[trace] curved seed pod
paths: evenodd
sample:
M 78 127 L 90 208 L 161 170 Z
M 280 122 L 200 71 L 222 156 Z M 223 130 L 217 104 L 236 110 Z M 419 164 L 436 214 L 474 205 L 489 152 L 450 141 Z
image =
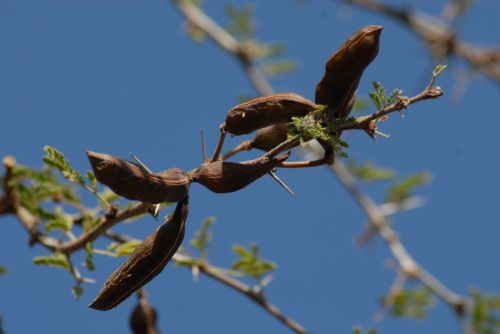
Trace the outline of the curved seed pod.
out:
M 323 77 L 316 87 L 315 101 L 317 104 L 328 105 L 329 109 L 333 110 L 332 118 L 347 118 L 350 111 L 348 107 L 349 103 L 353 98 L 364 70 L 373 60 L 377 56 L 379 49 L 379 39 L 383 27 L 372 25 L 363 28 L 351 35 L 344 43 L 330 58 L 327 62 L 325 68 L 325 73 Z
M 290 121 L 293 116 L 304 116 L 311 111 L 319 108 L 316 104 L 296 94 L 290 93 L 281 93 L 254 99 L 240 104 L 234 107 L 229 111 L 225 121 L 225 128 L 227 132 L 236 135 L 248 134 L 258 129 L 278 123 L 286 122 Z
M 288 158 L 290 154 L 288 153 L 277 157 L 266 160 L 261 159 L 240 163 L 228 162 L 219 160 L 214 162 L 209 161 L 202 164 L 202 166 L 192 172 L 193 180 L 203 185 L 213 192 L 220 193 L 225 193 L 237 191 L 245 187 L 264 175 L 271 171 Z
M 287 138 L 288 127 L 287 123 L 279 123 L 261 129 L 257 131 L 255 136 L 251 142 L 251 147 L 254 148 L 265 151 L 269 151 L 283 142 L 288 139 Z
M 106 281 L 95 299 L 89 306 L 94 309 L 101 310 L 108 310 L 118 305 L 133 293 L 151 280 L 160 273 L 175 253 L 182 242 L 184 237 L 185 223 L 189 211 L 188 198 L 187 195 L 182 201 L 178 202 L 175 211 L 169 221 L 162 225 L 155 231 L 145 238 L 125 262 L 114 272 L 110 276 Z
M 182 170 L 178 168 L 172 168 L 159 173 L 151 173 L 140 166 L 107 154 L 103 154 L 91 151 L 86 152 L 98 181 L 106 185 L 110 188 L 117 194 L 131 200 L 136 200 L 148 203 L 155 204 L 166 201 L 177 202 L 183 199 L 187 194 L 190 181 Z

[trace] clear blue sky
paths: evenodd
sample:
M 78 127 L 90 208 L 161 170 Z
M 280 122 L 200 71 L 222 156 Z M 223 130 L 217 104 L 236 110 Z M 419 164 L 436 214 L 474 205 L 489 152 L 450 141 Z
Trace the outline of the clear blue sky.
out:
M 63 1 L 3 0 L 0 4 L 0 107 L 1 113 L 0 156 L 13 154 L 22 165 L 41 166 L 42 147 L 49 144 L 63 151 L 74 166 L 83 172 L 89 168 L 84 152 L 85 148 L 125 157 L 132 151 L 156 171 L 175 166 L 190 170 L 201 163 L 199 132 L 204 130 L 210 152 L 217 142 L 218 126 L 240 95 L 256 94 L 236 61 L 209 42 L 196 44 L 184 35 L 182 18 L 168 1 Z M 187 227 L 187 241 L 206 216 L 217 216 L 209 258 L 215 265 L 228 266 L 235 259 L 230 247 L 236 243 L 258 242 L 263 256 L 278 263 L 274 281 L 266 290 L 271 301 L 314 333 L 350 333 L 352 325 L 378 328 L 380 333 L 450 333 L 459 331 L 449 309 L 439 302 L 426 321 L 373 320 L 378 298 L 387 291 L 395 275 L 384 267 L 384 260 L 391 257 L 383 241 L 377 240 L 364 249 L 353 242 L 365 225 L 363 214 L 326 168 L 283 171 L 279 173 L 299 196 L 292 198 L 266 177 L 238 193 L 217 195 L 195 184 L 191 188 L 191 209 Z M 464 87 L 459 80 L 463 68 L 452 62 L 439 81 L 446 94 L 442 98 L 413 105 L 403 118 L 395 115 L 380 128 L 392 137 L 375 143 L 362 133 L 345 133 L 351 146 L 348 153 L 360 161 L 369 160 L 398 170 L 402 176 L 418 171 L 430 171 L 434 180 L 416 192 L 428 199 L 426 207 L 397 215 L 395 226 L 409 250 L 421 264 L 452 289 L 463 294 L 473 284 L 485 291 L 500 289 L 498 199 L 500 160 L 498 153 L 500 113 L 498 85 L 478 76 Z M 425 86 L 434 65 L 423 44 L 404 28 L 387 19 L 329 1 L 256 1 L 257 38 L 285 43 L 288 57 L 298 61 L 297 71 L 272 81 L 277 91 L 292 91 L 313 99 L 314 88 L 322 74 L 324 62 L 349 34 L 368 23 L 384 25 L 380 54 L 365 73 L 358 92 L 368 94 L 373 80 L 381 81 L 387 88 L 403 88 L 406 94 L 414 94 Z M 79 302 L 70 293 L 73 277 L 60 270 L 31 265 L 32 256 L 47 254 L 40 245 L 29 249 L 27 235 L 13 217 L 1 217 L 0 265 L 8 267 L 10 273 L 0 277 L 0 310 L 6 333 L 127 333 L 127 317 L 136 301 L 132 298 L 111 312 L 99 312 L 86 307 L 108 275 L 124 260 L 96 256 L 97 272 L 87 274 L 99 282 L 89 286 Z M 204 276 L 195 284 L 189 271 L 171 265 L 147 287 L 151 301 L 160 312 L 159 326 L 163 333 L 286 333 L 290 332 L 250 301 Z M 468 16 L 458 21 L 463 37 L 480 45 L 498 45 L 500 1 L 478 1 Z M 147 217 L 134 224 L 124 224 L 116 229 L 141 238 L 151 232 L 158 223 Z M 228 23 L 222 9 L 228 1 L 206 1 L 206 11 L 217 20 Z M 410 4 L 438 15 L 445 1 L 414 1 Z M 383 187 L 364 187 L 379 201 L 383 196 Z M 239 142 L 238 137 L 227 141 L 227 149 Z

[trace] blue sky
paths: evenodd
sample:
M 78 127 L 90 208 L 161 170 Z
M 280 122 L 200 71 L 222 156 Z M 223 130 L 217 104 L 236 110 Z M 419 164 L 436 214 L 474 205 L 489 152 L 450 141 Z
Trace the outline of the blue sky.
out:
M 216 146 L 219 125 L 240 95 L 256 94 L 236 61 L 209 42 L 195 43 L 186 37 L 181 16 L 168 1 L 63 1 L 3 0 L 0 5 L 0 106 L 1 112 L 0 155 L 13 154 L 22 165 L 41 166 L 44 145 L 56 146 L 81 172 L 90 168 L 83 150 L 88 149 L 124 157 L 133 151 L 155 171 L 177 166 L 189 170 L 201 164 L 200 130 L 204 131 L 210 153 Z M 232 244 L 258 243 L 263 257 L 279 263 L 272 283 L 266 290 L 270 300 L 314 333 L 349 333 L 353 325 L 378 328 L 380 333 L 458 332 L 457 325 L 449 309 L 439 302 L 426 321 L 396 320 L 387 317 L 381 322 L 374 322 L 378 298 L 387 291 L 395 275 L 383 266 L 390 255 L 385 244 L 378 239 L 364 248 L 356 245 L 354 239 L 363 231 L 365 217 L 327 168 L 279 171 L 281 175 L 299 196 L 292 198 L 267 177 L 237 193 L 217 195 L 197 185 L 191 186 L 191 207 L 187 228 L 187 241 L 206 216 L 217 216 L 209 258 L 214 265 L 229 266 L 236 257 L 231 252 Z M 416 191 L 427 199 L 425 207 L 395 216 L 395 227 L 414 258 L 453 290 L 464 294 L 473 284 L 485 291 L 500 289 L 498 199 L 500 158 L 497 153 L 499 113 L 498 84 L 477 75 L 461 92 L 460 74 L 465 69 L 454 61 L 438 81 L 445 93 L 442 98 L 413 105 L 402 117 L 394 114 L 380 129 L 392 137 L 374 142 L 362 133 L 345 133 L 350 155 L 360 161 L 368 160 L 397 170 L 403 176 L 418 171 L 430 171 L 434 180 Z M 256 35 L 260 40 L 282 42 L 287 46 L 287 56 L 299 64 L 295 72 L 271 81 L 277 92 L 295 92 L 312 99 L 326 60 L 350 33 L 368 24 L 384 25 L 379 56 L 365 72 L 358 91 L 365 95 L 371 91 L 371 81 L 381 81 L 388 89 L 401 88 L 410 96 L 425 87 L 434 65 L 421 42 L 401 26 L 385 18 L 329 1 L 302 1 L 280 0 L 271 2 L 255 1 Z M 0 278 L 0 312 L 7 333 L 106 333 L 128 332 L 127 317 L 136 301 L 132 298 L 111 312 L 98 312 L 86 307 L 106 277 L 124 260 L 96 256 L 97 272 L 87 274 L 97 280 L 77 302 L 71 295 L 72 277 L 61 270 L 33 266 L 32 256 L 47 254 L 39 245 L 29 249 L 27 235 L 13 217 L 1 217 L 0 263 L 10 271 Z M 204 276 L 195 284 L 188 270 L 169 265 L 147 288 L 151 301 L 160 312 L 159 327 L 165 333 L 221 332 L 253 333 L 258 332 L 288 333 L 287 329 L 245 298 Z M 458 22 L 462 37 L 479 45 L 499 45 L 497 17 L 500 1 L 478 1 L 469 14 Z M 149 216 L 133 224 L 122 224 L 116 230 L 142 238 L 158 225 Z M 205 10 L 219 22 L 228 23 L 222 8 L 228 1 L 207 1 Z M 445 1 L 414 1 L 410 4 L 438 15 Z M 384 186 L 363 186 L 377 201 L 382 201 Z M 238 144 L 239 137 L 226 141 L 226 149 Z

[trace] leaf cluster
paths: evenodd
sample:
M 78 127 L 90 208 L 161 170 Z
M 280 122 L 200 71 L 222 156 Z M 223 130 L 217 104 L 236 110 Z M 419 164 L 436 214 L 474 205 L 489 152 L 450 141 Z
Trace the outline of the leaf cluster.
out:
M 248 249 L 243 246 L 238 244 L 233 247 L 233 252 L 240 257 L 233 263 L 232 268 L 233 269 L 243 274 L 243 275 L 251 277 L 259 281 L 267 274 L 271 271 L 276 269 L 277 265 L 271 261 L 263 260 L 260 257 L 258 246 L 256 244 L 252 243 Z
M 402 89 L 394 89 L 389 95 L 380 82 L 373 81 L 372 84 L 375 92 L 368 93 L 371 99 L 377 110 L 381 110 L 390 105 L 398 102 L 400 98 L 403 91 Z
M 353 175 L 360 180 L 365 182 L 394 181 L 386 191 L 385 202 L 394 203 L 399 203 L 411 197 L 416 187 L 426 184 L 431 180 L 431 175 L 427 172 L 418 172 L 405 177 L 398 180 L 397 172 L 391 169 L 384 168 L 377 166 L 371 162 L 367 162 L 362 164 L 357 164 L 354 160 L 350 160 L 347 167 L 352 174 Z
M 392 302 L 389 306 L 392 315 L 396 317 L 404 317 L 416 319 L 424 319 L 427 315 L 429 308 L 434 306 L 436 302 L 433 292 L 427 286 L 419 286 L 417 287 L 407 288 L 400 291 L 393 295 L 381 299 L 381 303 L 387 307 L 387 299 L 391 300 Z
M 347 143 L 341 139 L 336 135 L 337 129 L 335 122 L 327 122 L 326 124 L 322 121 L 324 113 L 326 112 L 327 106 L 322 105 L 317 109 L 302 117 L 291 117 L 292 121 L 288 130 L 288 139 L 299 138 L 301 146 L 305 146 L 307 142 L 313 139 L 320 140 L 329 143 L 333 148 L 337 156 L 343 157 L 347 157 L 347 154 L 342 150 L 349 147 Z
M 500 295 L 494 293 L 482 294 L 477 288 L 473 288 L 469 291 L 473 301 L 473 305 L 471 315 L 471 319 L 472 325 L 476 333 L 481 334 L 497 334 L 500 327 Z

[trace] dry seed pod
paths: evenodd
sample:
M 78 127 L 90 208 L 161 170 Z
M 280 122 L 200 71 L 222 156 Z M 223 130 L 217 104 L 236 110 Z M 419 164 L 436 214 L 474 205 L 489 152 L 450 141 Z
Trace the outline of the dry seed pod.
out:
M 184 172 L 178 168 L 172 168 L 159 173 L 151 173 L 140 166 L 107 154 L 103 154 L 91 151 L 86 151 L 95 174 L 98 181 L 106 185 L 110 188 L 117 194 L 131 200 L 136 200 L 153 204 L 164 202 L 164 201 L 175 202 L 182 200 L 188 194 L 189 181 Z
M 265 151 L 269 151 L 283 142 L 288 139 L 287 138 L 288 127 L 287 123 L 279 123 L 261 129 L 257 131 L 255 136 L 251 142 L 251 147 L 254 148 Z
M 379 38 L 383 27 L 372 25 L 363 28 L 352 34 L 336 52 L 331 57 L 327 62 L 325 68 L 325 73 L 323 77 L 316 87 L 315 102 L 322 105 L 327 105 L 335 113 L 330 117 L 344 119 L 349 115 L 350 109 L 348 106 L 355 93 L 364 70 L 373 60 L 377 56 L 379 49 Z
M 296 94 L 290 93 L 281 93 L 254 99 L 240 104 L 234 107 L 229 111 L 225 121 L 225 128 L 227 132 L 236 135 L 248 134 L 258 129 L 271 125 L 284 122 L 289 122 L 293 116 L 304 116 L 311 111 L 319 108 L 316 104 Z
M 289 157 L 289 153 L 267 160 L 260 161 L 259 159 L 244 163 L 225 162 L 220 160 L 213 162 L 208 161 L 204 163 L 198 168 L 191 173 L 193 180 L 203 185 L 213 192 L 220 193 L 225 193 L 237 191 L 245 187 L 259 178 L 271 171 Z
M 184 237 L 185 223 L 189 210 L 188 199 L 187 195 L 182 201 L 178 202 L 175 211 L 169 221 L 162 225 L 155 231 L 145 238 L 125 262 L 114 272 L 110 276 L 106 281 L 97 296 L 89 307 L 99 310 L 108 310 L 118 305 L 136 291 L 160 273 L 175 253 L 180 245 Z
M 129 325 L 132 330 L 133 334 L 160 334 L 156 328 L 157 316 L 157 312 L 154 307 L 148 304 L 143 305 L 140 301 L 133 310 L 129 320 Z

